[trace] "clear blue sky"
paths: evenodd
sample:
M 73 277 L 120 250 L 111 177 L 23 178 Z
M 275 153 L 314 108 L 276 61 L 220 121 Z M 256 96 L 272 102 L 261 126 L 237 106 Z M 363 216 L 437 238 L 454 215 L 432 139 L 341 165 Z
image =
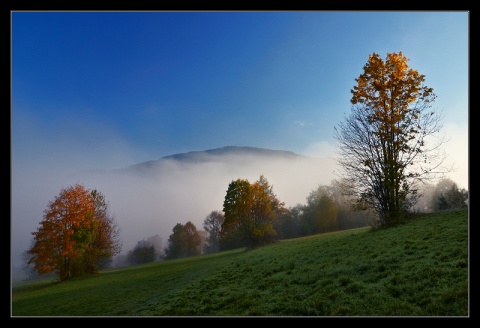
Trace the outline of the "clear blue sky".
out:
M 176 153 L 235 145 L 288 150 L 302 154 L 324 151 L 333 140 L 333 129 L 350 109 L 350 91 L 372 51 L 384 57 L 389 52 L 402 51 L 409 59 L 410 66 L 426 76 L 426 83 L 434 89 L 438 96 L 435 106 L 445 112 L 444 124 L 450 123 L 463 132 L 468 122 L 468 12 L 325 12 L 319 11 L 263 12 L 12 12 L 12 156 L 20 164 L 42 158 L 69 157 L 58 160 L 63 164 L 105 168 L 120 167 Z
M 230 146 L 248 146 L 284 150 L 316 157 L 331 157 L 335 149 L 334 128 L 349 114 L 351 91 L 370 54 L 375 52 L 385 58 L 387 53 L 402 51 L 410 60 L 408 65 L 426 76 L 426 84 L 434 89 L 438 97 L 433 107 L 444 112 L 444 132 L 450 140 L 445 146 L 449 161 L 458 169 L 449 175 L 459 186 L 468 189 L 469 67 L 469 12 L 426 12 L 401 11 L 369 12 L 344 11 L 238 12 L 31 12 L 13 11 L 11 15 L 11 124 L 12 254 L 17 260 L 26 248 L 47 204 L 73 179 L 79 170 L 119 168 L 177 153 Z M 175 224 L 192 218 L 199 229 L 204 216 L 221 205 L 224 190 L 230 179 L 217 177 L 218 182 L 205 192 L 205 185 L 188 206 L 177 206 L 167 195 L 186 195 L 185 191 L 174 184 L 163 191 L 162 184 L 138 188 L 139 192 L 127 193 L 132 186 L 113 186 L 105 190 L 125 234 L 125 252 L 141 239 L 160 232 L 165 242 Z M 300 183 L 274 179 L 273 173 L 265 172 L 283 200 L 293 191 L 301 202 L 318 182 L 316 176 L 300 191 Z M 173 203 L 171 213 L 164 208 L 162 201 Z M 67 180 L 62 173 L 71 174 Z

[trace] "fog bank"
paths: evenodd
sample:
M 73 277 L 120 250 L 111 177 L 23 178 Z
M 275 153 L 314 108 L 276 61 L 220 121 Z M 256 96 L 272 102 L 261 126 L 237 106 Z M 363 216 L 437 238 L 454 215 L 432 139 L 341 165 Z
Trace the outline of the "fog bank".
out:
M 160 166 L 89 172 L 63 172 L 56 170 L 14 170 L 12 187 L 12 266 L 18 269 L 21 265 L 21 253 L 29 247 L 32 239 L 31 233 L 37 230 L 39 223 L 43 218 L 43 212 L 63 188 L 79 183 L 90 189 L 96 189 L 104 194 L 109 205 L 110 212 L 116 219 L 121 231 L 120 237 L 123 243 L 122 254 L 126 254 L 139 241 L 158 234 L 165 244 L 175 224 L 191 221 L 199 230 L 203 230 L 203 220 L 213 210 L 222 210 L 223 202 L 229 183 L 239 178 L 248 180 L 253 183 L 262 175 L 266 177 L 277 196 L 288 207 L 304 202 L 310 192 L 320 184 L 327 185 L 334 179 L 335 164 L 333 158 L 312 158 L 299 156 L 294 158 L 266 158 L 250 156 L 223 157 L 195 163 L 185 163 L 173 160 L 163 161 Z

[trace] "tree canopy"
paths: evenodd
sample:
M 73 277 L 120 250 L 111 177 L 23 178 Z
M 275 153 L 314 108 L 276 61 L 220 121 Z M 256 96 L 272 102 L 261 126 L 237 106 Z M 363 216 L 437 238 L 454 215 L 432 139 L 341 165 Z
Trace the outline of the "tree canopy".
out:
M 152 243 L 145 240 L 140 240 L 142 241 L 138 241 L 135 247 L 127 253 L 127 262 L 132 265 L 144 264 L 154 262 L 156 258 L 156 253 L 154 245 Z
M 223 206 L 224 216 L 224 220 L 221 230 L 221 240 L 224 248 L 229 248 L 241 246 L 252 248 L 273 242 L 276 238 L 277 234 L 273 226 L 274 221 L 283 208 L 283 204 L 278 200 L 266 178 L 262 175 L 259 180 L 252 184 L 246 179 L 238 179 L 231 182 L 228 187 Z
M 333 198 L 330 194 L 329 189 L 325 186 L 318 186 L 318 188 L 310 193 L 307 198 L 307 203 L 304 209 L 304 213 L 303 213 L 305 225 L 305 231 L 309 231 L 309 234 L 315 234 L 334 230 L 337 226 L 338 210 Z
M 44 216 L 37 231 L 32 233 L 34 237 L 33 245 L 27 252 L 29 259 L 27 264 L 33 264 L 35 271 L 41 274 L 54 272 L 63 280 L 86 273 L 94 273 L 98 271 L 103 261 L 110 259 L 121 250 L 121 245 L 118 239 L 119 230 L 113 217 L 108 214 L 108 205 L 103 194 L 95 190 L 91 191 L 79 184 L 61 190 L 56 198 L 50 202 L 47 208 L 44 212 Z
M 178 223 L 173 228 L 173 232 L 169 237 L 165 251 L 165 259 L 175 259 L 194 256 L 202 254 L 202 239 L 200 233 L 192 222 L 188 221 L 185 225 Z
M 418 182 L 427 179 L 437 179 L 446 171 L 441 167 L 444 157 L 439 146 L 445 141 L 441 138 L 435 139 L 441 127 L 441 112 L 430 109 L 436 98 L 433 89 L 425 85 L 425 76 L 407 65 L 408 59 L 400 52 L 387 54 L 385 62 L 376 52 L 370 55 L 361 75 L 355 79 L 357 85 L 353 87 L 351 102 L 352 106 L 350 115 L 335 130 L 335 137 L 340 145 L 340 158 L 338 162 L 343 170 L 340 175 L 346 182 L 345 192 L 357 196 L 360 208 L 371 207 L 377 212 L 379 225 L 389 225 L 397 223 L 402 217 L 406 210 L 414 204 L 417 198 Z

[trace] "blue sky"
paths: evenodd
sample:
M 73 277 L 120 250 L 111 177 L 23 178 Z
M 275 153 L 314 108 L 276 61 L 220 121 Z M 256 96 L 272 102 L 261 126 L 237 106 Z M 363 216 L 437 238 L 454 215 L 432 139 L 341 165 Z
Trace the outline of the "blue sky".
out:
M 231 146 L 248 146 L 284 150 L 315 157 L 331 157 L 335 150 L 334 128 L 349 114 L 351 91 L 370 54 L 376 52 L 383 58 L 389 53 L 402 51 L 410 60 L 408 65 L 426 76 L 426 82 L 438 96 L 433 107 L 444 112 L 443 132 L 450 140 L 445 146 L 447 158 L 457 169 L 449 175 L 460 187 L 468 188 L 469 68 L 469 13 L 441 11 L 350 11 L 168 12 L 40 12 L 12 11 L 11 16 L 11 138 L 13 239 L 23 243 L 15 252 L 24 250 L 47 204 L 69 181 L 60 179 L 60 172 L 69 174 L 81 170 L 119 168 L 177 153 Z M 187 217 L 174 217 L 163 238 L 174 225 Z M 139 232 L 133 243 L 144 237 Z M 221 203 L 221 189 L 217 201 Z
M 468 12 L 333 12 L 311 11 L 271 12 L 12 12 L 12 155 L 22 163 L 67 151 L 72 163 L 61 160 L 60 165 L 108 168 L 124 166 L 176 153 L 234 145 L 289 150 L 303 155 L 326 149 L 333 141 L 333 129 L 350 109 L 350 92 L 370 53 L 376 52 L 384 58 L 388 52 L 402 51 L 410 60 L 408 65 L 426 75 L 426 82 L 439 95 L 435 105 L 445 113 L 445 122 L 464 128 L 468 122 Z

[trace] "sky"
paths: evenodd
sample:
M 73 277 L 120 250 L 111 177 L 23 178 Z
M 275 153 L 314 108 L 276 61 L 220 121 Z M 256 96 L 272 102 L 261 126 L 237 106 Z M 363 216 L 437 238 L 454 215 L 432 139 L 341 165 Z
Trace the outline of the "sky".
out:
M 232 146 L 246 146 L 291 151 L 298 154 L 318 158 L 331 158 L 335 152 L 334 128 L 349 114 L 351 90 L 373 51 L 385 59 L 387 53 L 402 52 L 409 60 L 408 65 L 426 76 L 425 82 L 438 95 L 433 107 L 443 113 L 443 131 L 449 141 L 444 145 L 446 153 L 455 170 L 447 175 L 462 188 L 468 189 L 469 74 L 469 13 L 465 11 L 258 11 L 126 12 L 122 11 L 98 12 L 12 11 L 11 16 L 11 210 L 12 263 L 30 244 L 31 232 L 35 231 L 47 205 L 63 188 L 71 184 L 77 172 L 93 169 L 112 170 L 178 153 Z M 113 195 L 117 189 L 105 186 L 105 190 L 111 190 L 112 203 L 126 205 Z M 121 221 L 123 206 L 110 206 Z M 292 198 L 291 205 L 304 200 L 308 194 Z M 205 207 L 196 222 L 199 229 L 206 212 Z M 272 182 L 287 192 L 287 188 L 280 179 Z M 171 230 L 161 233 L 165 241 Z

